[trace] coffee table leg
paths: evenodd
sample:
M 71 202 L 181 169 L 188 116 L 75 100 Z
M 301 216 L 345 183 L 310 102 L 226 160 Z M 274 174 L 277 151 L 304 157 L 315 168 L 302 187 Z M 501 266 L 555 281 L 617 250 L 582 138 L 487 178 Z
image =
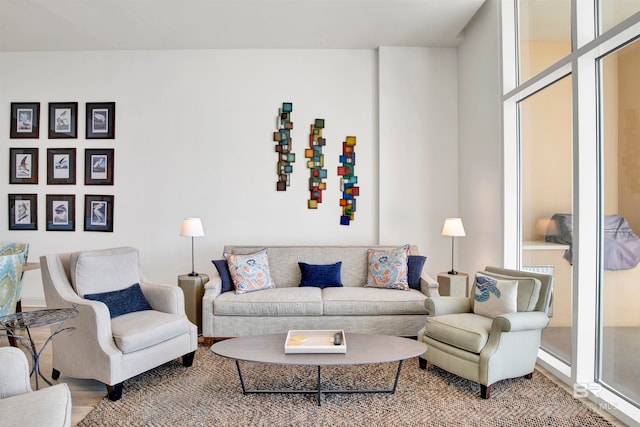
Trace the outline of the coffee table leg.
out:
M 394 394 L 396 390 L 399 379 L 399 378 L 401 371 L 403 360 L 400 360 L 398 366 L 397 373 L 395 379 L 394 385 L 392 390 L 391 393 Z
M 241 371 L 239 363 L 240 362 L 236 359 L 235 363 L 236 363 L 237 370 L 238 372 L 241 385 L 244 396 L 245 395 L 247 394 L 243 377 Z
M 317 402 L 318 406 L 321 406 L 321 366 L 318 366 L 317 369 L 318 372 L 317 377 Z

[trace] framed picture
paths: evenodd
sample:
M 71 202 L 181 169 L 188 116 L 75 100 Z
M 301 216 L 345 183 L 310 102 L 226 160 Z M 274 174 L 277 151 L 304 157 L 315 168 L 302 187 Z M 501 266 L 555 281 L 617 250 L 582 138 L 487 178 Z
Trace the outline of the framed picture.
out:
M 108 102 L 106 103 L 86 103 L 86 139 L 115 139 L 115 102 Z
M 38 148 L 10 148 L 10 184 L 38 184 Z
M 77 112 L 78 102 L 68 102 L 66 103 L 49 103 L 49 129 L 48 136 L 50 139 L 65 138 L 77 138 Z
M 37 230 L 37 194 L 8 194 L 9 204 L 9 230 Z
M 75 195 L 46 194 L 46 231 L 75 231 Z
M 76 184 L 76 148 L 49 148 L 47 151 L 47 184 L 51 185 L 62 184 Z
M 113 232 L 114 195 L 85 195 L 84 228 L 85 231 L 94 231 Z
M 85 185 L 113 185 L 114 179 L 114 149 L 85 149 Z
M 40 103 L 11 103 L 11 113 L 10 138 L 39 138 L 39 127 Z

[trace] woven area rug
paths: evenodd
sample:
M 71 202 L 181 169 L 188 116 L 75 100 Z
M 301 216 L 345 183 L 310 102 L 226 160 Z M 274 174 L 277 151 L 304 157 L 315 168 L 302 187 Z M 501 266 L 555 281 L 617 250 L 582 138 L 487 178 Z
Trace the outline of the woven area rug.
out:
M 395 394 L 330 394 L 322 396 L 322 405 L 318 406 L 314 394 L 257 394 L 243 395 L 234 361 L 213 354 L 207 347 L 199 346 L 192 368 L 184 368 L 178 359 L 125 382 L 122 399 L 114 403 L 104 398 L 78 426 L 358 426 L 424 426 L 428 425 L 451 426 L 606 426 L 608 422 L 539 372 L 535 373 L 532 380 L 521 378 L 502 381 L 494 385 L 490 400 L 479 399 L 479 386 L 432 366 L 426 371 L 419 369 L 417 358 L 405 361 Z M 247 388 L 275 388 L 280 389 L 315 388 L 317 368 L 260 364 L 251 362 L 240 362 Z M 356 388 L 392 388 L 397 363 L 343 367 L 326 367 L 322 368 L 323 388 L 343 389 Z

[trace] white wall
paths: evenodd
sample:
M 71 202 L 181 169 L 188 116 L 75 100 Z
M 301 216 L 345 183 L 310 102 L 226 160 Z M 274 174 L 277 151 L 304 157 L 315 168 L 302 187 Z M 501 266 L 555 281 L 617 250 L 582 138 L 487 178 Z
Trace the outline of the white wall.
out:
M 425 214 L 442 193 L 457 195 L 455 175 L 440 159 L 442 139 L 408 138 L 401 141 L 394 135 L 378 136 L 378 114 L 386 114 L 386 105 L 406 105 L 408 113 L 426 118 L 442 104 L 447 106 L 436 120 L 431 120 L 430 134 L 455 135 L 456 100 L 429 97 L 425 91 L 434 88 L 455 94 L 455 50 L 418 50 L 419 63 L 405 62 L 410 72 L 395 76 L 401 69 L 388 70 L 379 83 L 378 52 L 367 50 L 232 50 L 0 53 L 0 117 L 9 118 L 10 102 L 41 102 L 40 140 L 9 140 L 7 128 L 1 133 L 0 165 L 8 165 L 8 147 L 40 147 L 39 185 L 8 185 L 8 173 L 0 175 L 0 222 L 2 229 L 0 240 L 26 241 L 31 244 L 30 260 L 35 260 L 42 254 L 126 245 L 140 248 L 144 272 L 153 280 L 175 284 L 177 275 L 190 271 L 190 240 L 177 235 L 184 216 L 201 216 L 207 236 L 196 240 L 196 271 L 211 274 L 214 268 L 209 261 L 220 257 L 224 244 L 339 244 L 416 243 L 429 258 L 429 267 L 435 274 L 447 265 L 438 265 L 439 253 L 448 251 L 448 242 L 439 238 L 442 216 Z M 347 135 L 357 135 L 357 173 L 361 190 L 355 220 L 350 226 L 339 226 L 340 194 L 336 172 L 342 142 Z M 316 118 L 325 118 L 327 189 L 319 209 L 307 210 L 309 176 L 304 155 L 310 124 Z M 278 108 L 284 100 L 293 102 L 293 146 L 297 157 L 290 189 L 276 193 L 276 156 L 272 139 Z M 96 193 L 115 195 L 114 233 L 83 232 L 82 226 L 83 196 Z M 84 103 L 116 101 L 116 140 L 84 140 Z M 77 186 L 46 186 L 46 148 L 78 147 Z M 83 186 L 83 150 L 87 148 L 115 148 L 115 186 Z M 47 103 L 79 101 L 79 138 L 74 140 L 47 140 Z M 7 231 L 7 193 L 29 193 L 38 192 L 38 231 Z M 45 232 L 45 194 L 76 194 L 76 232 Z M 25 274 L 24 304 L 42 303 L 42 289 L 38 272 Z M 378 88 L 399 77 L 408 85 L 421 88 L 421 92 L 389 93 L 379 99 Z M 406 122 L 402 135 L 424 135 L 426 130 L 419 119 Z M 380 214 L 379 205 L 393 204 L 412 214 L 400 217 Z M 407 162 L 388 162 L 382 151 L 406 157 Z M 455 153 L 455 136 L 447 140 L 451 147 L 444 154 Z M 425 85 L 423 81 L 439 76 L 450 77 Z M 389 189 L 402 192 L 405 197 L 390 196 Z M 432 71 L 423 74 L 425 59 Z

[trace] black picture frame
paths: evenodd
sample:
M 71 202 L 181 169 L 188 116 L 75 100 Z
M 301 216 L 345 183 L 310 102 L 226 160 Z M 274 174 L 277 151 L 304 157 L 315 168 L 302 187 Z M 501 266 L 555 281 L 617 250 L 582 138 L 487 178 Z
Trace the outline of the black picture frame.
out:
M 86 139 L 115 139 L 115 102 L 104 102 L 102 103 L 86 103 Z
M 8 194 L 9 224 L 9 230 L 37 230 L 37 194 Z
M 76 184 L 76 148 L 47 148 L 47 185 L 72 185 Z
M 85 195 L 84 208 L 84 231 L 113 232 L 114 195 Z
M 40 102 L 11 102 L 10 139 L 30 138 L 39 139 L 40 106 Z
M 69 138 L 73 139 L 77 138 L 77 118 L 78 102 L 62 102 L 60 103 L 49 103 L 48 122 L 48 139 L 54 139 Z
M 16 148 L 12 147 L 10 150 L 10 175 L 9 184 L 38 184 L 39 156 L 39 152 L 38 148 Z
M 75 195 L 67 194 L 46 194 L 46 231 L 75 231 L 75 227 L 76 223 L 75 218 Z
M 114 181 L 114 149 L 85 149 L 85 185 L 113 185 Z

